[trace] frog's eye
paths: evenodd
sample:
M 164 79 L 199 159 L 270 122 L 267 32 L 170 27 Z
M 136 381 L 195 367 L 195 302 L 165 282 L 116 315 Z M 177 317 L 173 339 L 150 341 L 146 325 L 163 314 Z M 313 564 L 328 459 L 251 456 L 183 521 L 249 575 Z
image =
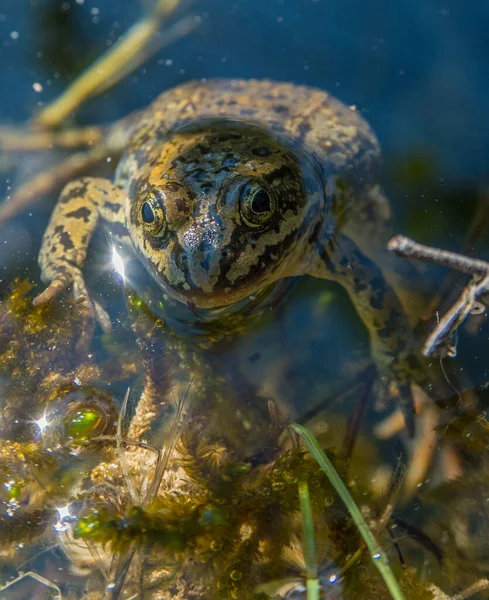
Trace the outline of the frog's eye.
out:
M 166 221 L 161 200 L 158 196 L 152 193 L 147 196 L 142 204 L 140 213 L 142 225 L 145 231 L 153 237 L 162 237 L 166 231 Z
M 257 227 L 267 223 L 273 216 L 277 209 L 277 202 L 275 194 L 269 186 L 263 182 L 248 182 L 242 188 L 239 195 L 239 209 L 244 222 L 250 227 Z

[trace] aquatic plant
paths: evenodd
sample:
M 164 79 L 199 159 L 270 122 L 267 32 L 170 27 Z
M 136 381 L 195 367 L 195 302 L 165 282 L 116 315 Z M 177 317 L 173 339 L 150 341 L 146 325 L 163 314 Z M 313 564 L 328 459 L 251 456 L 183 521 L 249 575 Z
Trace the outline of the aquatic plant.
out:
M 361 533 L 365 534 L 366 523 L 357 526 L 336 494 L 345 494 L 346 465 L 332 452 L 314 442 L 315 459 L 289 431 L 286 418 L 271 399 L 264 399 L 238 377 L 221 377 L 207 347 L 205 357 L 198 345 L 189 346 L 178 336 L 169 336 L 164 322 L 155 318 L 140 299 L 132 295 L 128 306 L 145 376 L 134 378 L 134 361 L 108 342 L 91 358 L 77 352 L 76 343 L 85 319 L 68 300 L 64 306 L 32 308 L 29 301 L 30 283 L 18 281 L 0 307 L 0 370 L 3 392 L 0 480 L 2 487 L 0 533 L 10 556 L 4 565 L 3 577 L 10 573 L 17 587 L 23 580 L 16 576 L 15 565 L 43 550 L 46 543 L 61 546 L 72 569 L 84 576 L 93 593 L 116 599 L 124 593 L 143 593 L 155 598 L 205 597 L 220 600 L 234 598 L 261 600 L 268 597 L 303 599 L 356 597 L 386 599 L 435 599 L 433 584 L 421 584 L 415 571 L 397 568 L 392 547 L 365 551 Z M 384 518 L 381 503 L 357 483 L 346 496 L 353 496 L 357 509 L 348 510 L 368 517 L 368 528 L 387 527 L 392 508 Z M 135 385 L 130 395 L 141 399 L 133 406 L 99 385 L 109 371 L 121 379 L 133 377 Z M 390 592 L 374 569 L 387 555 L 398 582 L 388 575 Z M 51 582 L 53 591 L 64 590 L 64 582 Z M 22 368 L 22 386 L 12 372 Z M 44 573 L 30 573 L 42 584 Z M 341 475 L 331 477 L 331 464 Z M 228 368 L 239 370 L 231 361 Z M 295 431 L 306 431 L 296 424 Z

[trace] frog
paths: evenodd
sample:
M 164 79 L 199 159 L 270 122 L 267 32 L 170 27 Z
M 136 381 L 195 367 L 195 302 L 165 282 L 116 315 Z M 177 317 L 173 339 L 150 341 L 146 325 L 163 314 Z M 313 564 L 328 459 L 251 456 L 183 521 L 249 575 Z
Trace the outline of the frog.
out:
M 48 285 L 33 301 L 39 307 L 70 289 L 73 297 L 88 306 L 92 316 L 100 318 L 101 310 L 91 299 L 82 273 L 89 245 L 99 222 L 105 225 L 114 244 L 129 243 L 162 292 L 191 309 L 229 308 L 282 280 L 304 276 L 335 281 L 345 289 L 370 336 L 371 351 L 382 380 L 395 382 L 410 434 L 414 432 L 414 412 L 410 388 L 412 380 L 425 381 L 411 327 L 396 291 L 368 248 L 378 245 L 390 209 L 379 184 L 381 153 L 378 138 L 356 107 L 348 106 L 325 91 L 303 85 L 268 80 L 212 79 L 187 82 L 162 93 L 148 108 L 137 114 L 126 133 L 128 141 L 112 180 L 98 177 L 81 177 L 64 187 L 45 232 L 39 256 L 42 281 Z

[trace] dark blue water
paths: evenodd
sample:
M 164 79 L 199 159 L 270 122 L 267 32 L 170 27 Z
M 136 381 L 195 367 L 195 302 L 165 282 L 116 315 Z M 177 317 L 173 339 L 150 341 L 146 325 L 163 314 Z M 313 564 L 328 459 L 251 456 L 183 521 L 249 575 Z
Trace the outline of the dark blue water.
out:
M 83 121 L 112 119 L 145 104 L 163 90 L 191 78 L 225 76 L 283 79 L 328 89 L 346 103 L 357 105 L 368 117 L 378 135 L 388 158 L 410 152 L 423 152 L 431 156 L 444 180 L 476 181 L 486 173 L 488 161 L 489 114 L 487 110 L 489 38 L 487 30 L 489 7 L 485 1 L 473 1 L 469 11 L 464 3 L 456 1 L 375 1 L 231 2 L 214 0 L 195 4 L 193 11 L 203 19 L 197 32 L 158 54 L 143 69 L 103 99 L 94 102 L 82 112 Z M 140 14 L 141 4 L 125 0 L 77 3 L 40 0 L 27 4 L 4 1 L 0 7 L 2 119 L 19 122 L 27 119 L 40 101 L 46 102 L 62 90 L 78 68 L 102 51 L 109 40 L 132 24 Z M 36 80 L 44 85 L 44 93 L 36 94 L 31 87 Z M 69 30 L 57 43 L 56 37 L 62 37 L 56 23 Z M 48 57 L 54 64 L 46 64 L 46 45 Z M 12 39 L 12 32 L 18 32 L 18 38 Z
M 401 219 L 410 219 L 410 206 L 427 211 L 424 226 L 417 224 L 426 241 L 438 241 L 447 235 L 458 236 L 450 209 L 458 201 L 463 218 L 468 218 L 465 205 L 486 178 L 489 161 L 489 113 L 486 100 L 489 92 L 489 71 L 488 3 L 473 1 L 468 11 L 463 2 L 356 2 L 352 1 L 260 2 L 231 2 L 214 0 L 195 4 L 193 11 L 203 20 L 196 32 L 158 53 L 143 68 L 105 95 L 81 109 L 77 122 L 108 122 L 148 103 L 163 90 L 194 77 L 266 77 L 317 86 L 329 90 L 346 103 L 357 105 L 374 127 L 384 151 L 389 194 Z M 134 2 L 51 2 L 40 0 L 26 4 L 5 0 L 0 7 L 0 79 L 3 91 L 0 106 L 2 122 L 24 123 L 39 106 L 54 98 L 71 79 L 141 15 L 141 6 Z M 405 170 L 410 174 L 414 163 L 416 185 L 406 186 Z M 37 81 L 44 89 L 36 94 L 32 86 Z M 456 191 L 452 196 L 445 191 L 447 187 Z M 421 174 L 415 167 L 422 162 Z

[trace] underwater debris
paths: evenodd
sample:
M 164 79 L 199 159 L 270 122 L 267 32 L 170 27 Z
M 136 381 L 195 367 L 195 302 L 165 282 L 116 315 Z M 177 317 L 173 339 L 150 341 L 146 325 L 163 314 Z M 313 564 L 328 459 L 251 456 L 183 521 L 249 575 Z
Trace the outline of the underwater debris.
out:
M 11 581 L 0 587 L 0 592 L 6 591 L 9 588 L 13 586 L 26 578 L 30 578 L 29 577 L 45 586 L 56 591 L 57 593 L 56 600 L 62 600 L 62 596 L 61 589 L 53 582 L 37 573 L 33 571 L 29 571 L 20 575 Z

